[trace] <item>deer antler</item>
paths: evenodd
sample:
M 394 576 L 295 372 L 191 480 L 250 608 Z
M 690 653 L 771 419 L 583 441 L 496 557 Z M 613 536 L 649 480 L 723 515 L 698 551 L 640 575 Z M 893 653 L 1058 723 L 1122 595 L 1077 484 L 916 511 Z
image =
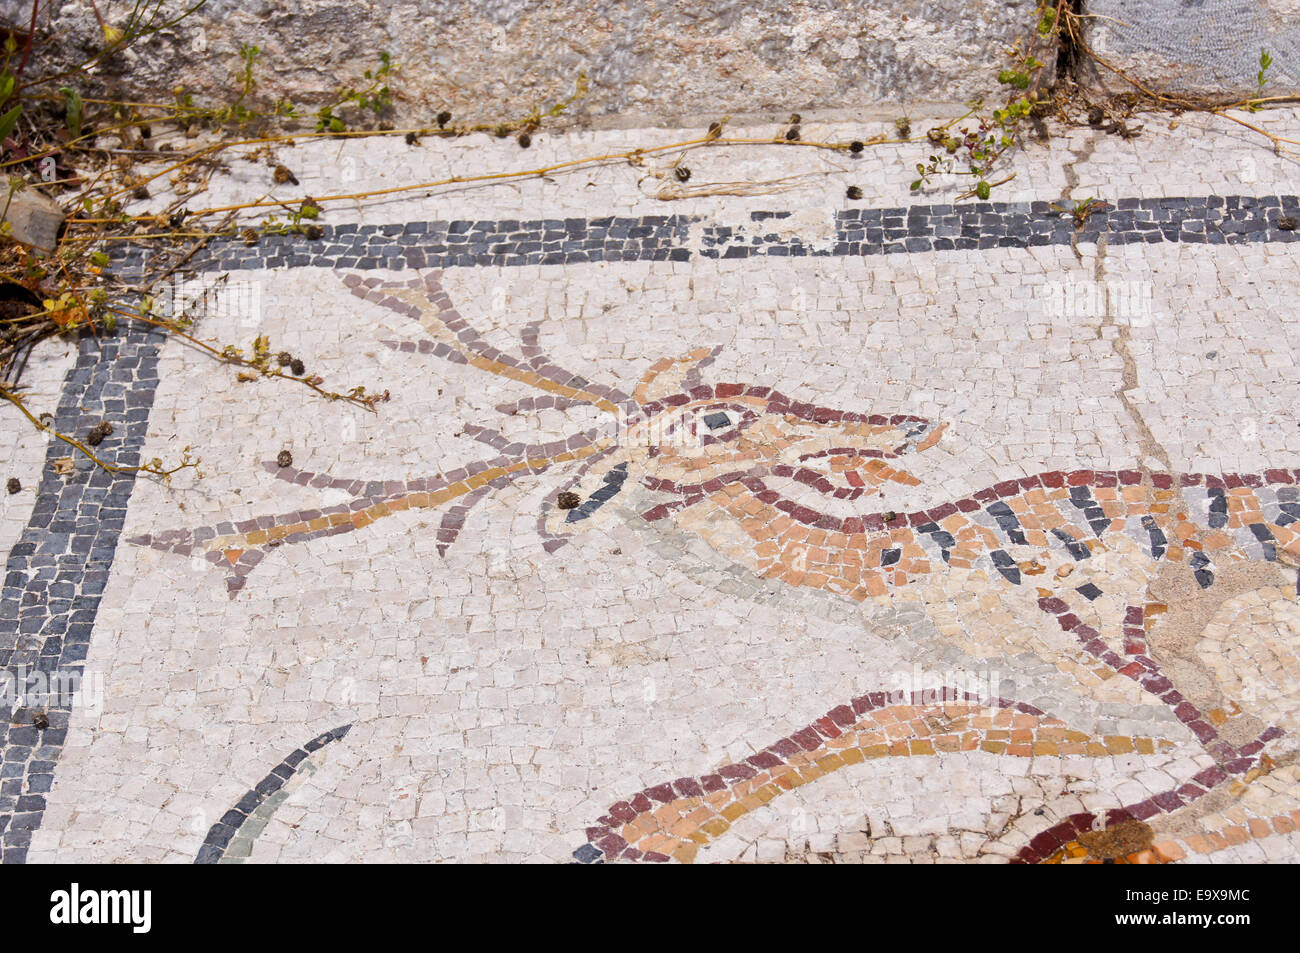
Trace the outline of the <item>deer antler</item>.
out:
M 635 406 L 629 396 L 617 388 L 592 383 L 585 378 L 554 363 L 539 346 L 538 322 L 527 324 L 521 335 L 521 354 L 512 355 L 490 346 L 473 326 L 459 313 L 442 287 L 439 272 L 431 272 L 423 277 L 399 284 L 384 283 L 379 279 L 349 275 L 343 279 L 353 294 L 415 319 L 433 339 L 447 348 L 446 358 L 456 354 L 469 364 L 494 375 L 510 378 L 566 399 L 595 406 L 616 416 L 621 408 L 631 410 Z M 409 350 L 403 343 L 384 342 L 401 350 Z M 412 350 L 426 352 L 426 348 L 407 342 Z
M 353 497 L 348 503 L 196 528 L 171 530 L 133 538 L 131 542 L 206 561 L 226 570 L 228 591 L 233 598 L 244 585 L 248 575 L 274 547 L 361 529 L 380 518 L 405 509 L 446 507 L 436 536 L 440 555 L 454 542 L 474 504 L 520 477 L 607 453 L 617 440 L 597 427 L 544 443 L 527 444 L 510 440 L 492 429 L 467 423 L 463 432 L 500 452 L 498 456 L 473 462 L 449 472 L 402 481 L 369 481 L 336 477 L 268 463 L 264 465 L 279 479 L 314 488 L 344 490 Z M 524 383 L 543 391 L 544 395 L 498 406 L 500 414 L 588 404 L 613 415 L 636 409 L 636 402 L 621 390 L 592 383 L 552 361 L 539 346 L 538 324 L 533 322 L 522 331 L 520 354 L 512 355 L 494 348 L 458 313 L 439 283 L 437 272 L 399 285 L 349 274 L 344 281 L 354 294 L 417 320 L 433 340 L 387 343 L 401 351 L 426 353 Z

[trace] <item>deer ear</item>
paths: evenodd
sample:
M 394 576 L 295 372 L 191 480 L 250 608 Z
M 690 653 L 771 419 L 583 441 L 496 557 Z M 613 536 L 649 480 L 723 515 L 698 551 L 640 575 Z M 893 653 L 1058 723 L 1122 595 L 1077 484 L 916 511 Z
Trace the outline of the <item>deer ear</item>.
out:
M 721 348 L 700 347 L 681 357 L 661 359 L 653 364 L 639 382 L 634 393 L 635 399 L 643 405 L 670 395 L 683 392 L 699 383 L 699 370 L 713 361 Z

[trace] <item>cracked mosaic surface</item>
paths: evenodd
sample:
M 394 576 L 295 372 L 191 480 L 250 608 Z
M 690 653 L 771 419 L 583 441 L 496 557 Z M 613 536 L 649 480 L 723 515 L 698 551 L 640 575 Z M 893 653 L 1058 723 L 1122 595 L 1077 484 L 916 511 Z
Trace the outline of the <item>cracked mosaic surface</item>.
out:
M 194 350 L 132 335 L 49 358 L 37 371 L 50 408 L 71 430 L 107 418 L 118 460 L 199 447 L 205 470 L 164 484 L 42 469 L 36 443 L 16 444 L 10 466 L 28 488 L 2 511 L 8 563 L 0 612 L 5 667 L 74 668 L 90 688 L 33 727 L 30 704 L 11 706 L 0 779 L 0 850 L 5 861 L 1192 862 L 1294 861 L 1300 848 L 1296 736 L 1300 729 L 1300 449 L 1295 434 L 1297 249 L 1281 219 L 1297 208 L 1285 166 L 1227 143 L 1190 170 L 1175 142 L 1149 141 L 1141 165 L 1116 140 L 1075 132 L 1051 152 L 1028 152 L 1003 204 L 960 206 L 938 193 L 899 201 L 892 171 L 850 204 L 837 180 L 869 182 L 875 159 L 825 172 L 831 182 L 758 197 L 653 203 L 599 169 L 539 200 L 532 184 L 340 211 L 320 241 L 216 246 L 198 273 L 230 272 L 199 330 L 225 342 L 266 334 L 332 383 L 390 390 L 378 415 L 264 382 L 242 383 Z M 412 161 L 408 154 L 324 158 L 298 172 L 308 190 L 377 188 Z M 1080 182 L 1111 206 L 1078 231 L 1048 204 Z M 558 158 L 607 143 L 540 140 Z M 252 189 L 254 174 L 239 168 L 216 190 Z M 794 152 L 750 164 L 794 174 Z M 463 159 L 455 142 L 437 145 L 436 163 Z

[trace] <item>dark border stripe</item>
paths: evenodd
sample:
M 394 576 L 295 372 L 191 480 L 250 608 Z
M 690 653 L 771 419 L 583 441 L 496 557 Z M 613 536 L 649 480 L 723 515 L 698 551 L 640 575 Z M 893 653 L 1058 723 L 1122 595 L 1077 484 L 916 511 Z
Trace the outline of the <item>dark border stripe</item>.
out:
M 209 831 L 195 859 L 194 864 L 215 864 L 223 857 L 232 840 L 248 819 L 266 799 L 282 788 L 297 772 L 308 756 L 331 742 L 342 739 L 353 725 L 347 724 L 323 733 L 292 752 L 269 772 L 259 783 L 248 791 Z
M 65 687 L 80 684 L 92 630 L 136 479 L 134 473 L 109 473 L 60 441 L 49 441 L 34 508 L 25 530 L 9 553 L 0 601 L 0 666 L 26 702 L 0 726 L 0 746 L 3 752 L 0 785 L 0 860 L 6 863 L 24 863 L 34 829 L 39 828 L 53 779 L 53 770 L 64 744 L 72 702 L 65 691 L 48 698 L 22 690 L 31 672 L 44 673 L 47 686 L 55 672 Z M 160 329 L 134 329 L 99 338 L 83 337 L 74 367 L 67 373 L 53 424 L 60 432 L 83 435 L 101 419 L 112 423 L 114 432 L 95 449 L 102 460 L 120 466 L 138 466 L 156 388 L 158 355 L 164 336 Z M 66 477 L 54 474 L 53 459 L 72 455 L 76 472 Z M 49 727 L 38 729 L 31 720 L 37 710 L 46 710 Z
M 1297 232 L 1278 228 L 1281 218 L 1300 216 L 1300 202 L 1295 195 L 1124 198 L 1088 216 L 1078 229 L 1071 216 L 1048 202 L 945 204 L 839 210 L 830 241 L 808 241 L 763 228 L 791 216 L 790 212 L 752 212 L 746 228 L 711 223 L 701 216 L 674 215 L 520 220 L 441 220 L 382 225 L 321 225 L 321 238 L 313 241 L 299 235 L 267 235 L 251 246 L 238 239 L 215 239 L 191 265 L 197 271 L 249 270 L 307 266 L 358 270 L 533 265 L 767 257 L 827 257 L 1009 248 L 1096 242 L 1103 236 L 1110 245 L 1171 242 L 1219 245 L 1298 241 Z M 142 251 L 120 248 L 115 254 L 123 271 L 140 268 Z M 697 250 L 691 248 L 690 230 L 702 224 Z

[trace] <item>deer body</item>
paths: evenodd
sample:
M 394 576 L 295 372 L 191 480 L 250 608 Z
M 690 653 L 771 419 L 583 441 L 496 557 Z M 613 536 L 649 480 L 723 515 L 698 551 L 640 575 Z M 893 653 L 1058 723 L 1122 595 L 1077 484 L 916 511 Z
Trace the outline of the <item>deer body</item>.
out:
M 1149 563 L 1182 563 L 1203 589 L 1213 584 L 1217 561 L 1253 559 L 1290 563 L 1300 557 L 1300 472 L 1273 469 L 1260 476 L 1081 471 L 1055 471 L 1005 482 L 925 511 L 902 514 L 875 512 L 839 518 L 771 490 L 763 477 L 741 472 L 695 496 L 693 526 L 718 548 L 738 555 L 755 573 L 793 585 L 825 589 L 858 601 L 889 597 L 922 584 L 936 573 L 980 569 L 994 588 L 1034 583 L 1039 587 L 1057 587 L 1070 577 L 1070 566 L 1110 552 Z M 669 516 L 669 506 L 647 512 L 649 520 Z M 777 467 L 775 476 L 799 477 L 790 467 Z M 724 511 L 732 520 L 709 520 L 712 511 Z

